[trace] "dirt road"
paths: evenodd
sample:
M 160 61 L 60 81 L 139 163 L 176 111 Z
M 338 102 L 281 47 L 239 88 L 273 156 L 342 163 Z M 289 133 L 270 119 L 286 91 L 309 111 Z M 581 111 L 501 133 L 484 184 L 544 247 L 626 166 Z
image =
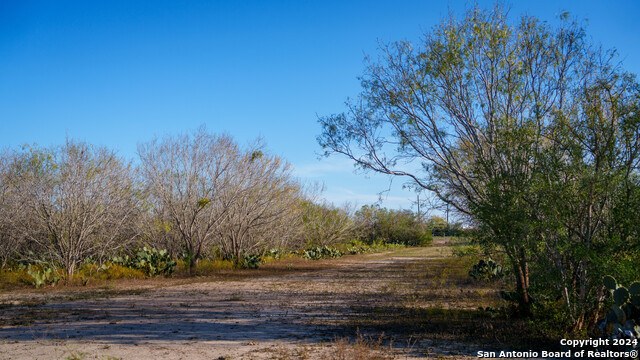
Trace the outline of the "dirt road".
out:
M 432 260 L 444 258 L 449 252 L 448 247 L 442 244 L 426 248 L 410 248 L 392 252 L 346 257 L 314 263 L 315 268 L 297 269 L 299 263 L 287 266 L 286 270 L 273 275 L 238 279 L 228 278 L 201 279 L 184 284 L 108 291 L 107 287 L 101 296 L 59 293 L 18 293 L 0 294 L 0 359 L 259 359 L 350 358 L 356 355 L 366 358 L 417 358 L 434 356 L 460 358 L 473 353 L 475 348 L 458 342 L 415 337 L 405 330 L 381 336 L 374 331 L 356 336 L 364 308 L 385 318 L 390 302 L 406 304 L 411 301 L 424 308 L 435 302 L 439 308 L 451 306 L 432 284 L 429 294 L 425 293 L 424 274 L 431 271 Z M 466 304 L 464 296 L 452 306 L 462 309 L 474 307 L 472 303 Z

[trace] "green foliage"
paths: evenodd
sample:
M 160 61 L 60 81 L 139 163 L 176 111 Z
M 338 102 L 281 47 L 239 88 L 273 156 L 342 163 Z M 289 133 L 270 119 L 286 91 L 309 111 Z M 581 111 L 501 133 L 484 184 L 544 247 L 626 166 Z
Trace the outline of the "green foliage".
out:
M 491 317 L 491 318 L 495 318 L 500 316 L 504 316 L 506 313 L 506 309 L 504 308 L 497 308 L 490 306 L 484 307 L 480 306 L 479 308 L 478 306 L 478 310 L 485 313 Z
M 359 240 L 354 240 L 349 243 L 338 249 L 349 255 L 355 255 L 365 253 L 370 253 L 388 250 L 401 248 L 405 246 L 404 244 L 387 243 L 380 241 L 376 241 L 369 243 L 365 243 Z
M 118 279 L 143 279 L 146 274 L 142 270 L 136 269 L 131 268 L 116 264 L 111 264 L 107 266 L 103 265 L 102 271 L 97 272 L 95 276 L 99 279 L 105 280 Z
M 78 280 L 85 285 L 90 281 L 95 280 L 131 279 L 143 279 L 148 275 L 142 270 L 133 268 L 110 262 L 105 263 L 100 266 L 92 262 L 88 262 L 82 265 L 75 275 L 74 278 Z
M 24 284 L 32 285 L 33 279 L 26 271 L 26 267 L 22 269 L 16 268 L 6 268 L 0 270 L 0 288 L 10 287 L 14 286 L 18 286 Z
M 617 283 L 616 279 L 609 275 L 603 277 L 603 282 L 605 286 L 608 290 L 613 291 L 617 288 Z
M 437 216 L 431 216 L 427 221 L 427 227 L 430 229 L 433 236 L 459 236 L 463 235 L 462 223 L 457 223 L 451 224 L 447 222 L 444 218 Z
M 501 247 L 512 270 L 522 275 L 514 278 L 523 315 L 528 314 L 531 304 L 529 286 L 537 285 L 548 298 L 560 297 L 577 333 L 593 326 L 599 306 L 600 278 L 631 252 L 637 252 L 640 236 L 640 211 L 640 179 L 638 175 L 640 116 L 639 86 L 635 75 L 624 70 L 616 58 L 616 54 L 592 43 L 581 24 L 563 15 L 557 27 L 528 15 L 512 22 L 502 5 L 487 10 L 476 5 L 460 18 L 450 17 L 424 34 L 419 45 L 401 41 L 380 45 L 379 62 L 369 63 L 361 81 L 362 93 L 357 99 L 347 102 L 347 112 L 319 118 L 323 131 L 317 139 L 327 154 L 345 154 L 364 170 L 411 178 L 416 188 L 431 191 L 443 202 L 470 216 L 488 244 Z M 385 229 L 372 229 L 372 233 L 385 236 Z M 615 295 L 619 302 L 626 298 L 622 290 Z M 407 166 L 418 162 L 422 167 Z
M 148 276 L 164 275 L 169 276 L 173 274 L 175 270 L 176 262 L 173 261 L 166 250 L 158 250 L 154 248 L 149 248 L 145 246 L 137 252 L 135 257 L 130 257 L 126 255 L 123 257 L 115 257 L 111 259 L 112 263 L 143 271 Z
M 330 246 L 339 243 L 343 243 L 354 237 L 354 222 L 348 207 L 336 207 L 330 204 L 322 203 L 316 203 L 309 201 L 302 201 L 301 206 L 302 210 L 303 238 L 307 246 Z
M 282 255 L 281 251 L 278 249 L 269 249 L 264 252 L 263 257 L 266 257 L 274 259 L 280 259 Z
M 207 198 L 203 198 L 198 201 L 198 207 L 202 209 L 203 208 L 210 204 L 210 200 Z
M 348 246 L 346 250 L 348 254 L 353 255 L 361 254 L 363 253 L 370 252 L 374 252 L 373 248 L 361 242 L 357 241 L 353 241 L 350 246 Z
M 44 285 L 48 285 L 57 283 L 60 279 L 57 275 L 55 271 L 52 267 L 47 267 L 42 265 L 38 266 L 32 266 L 30 263 L 27 268 L 27 272 L 31 277 L 33 279 L 32 283 L 36 288 L 40 287 Z
M 369 244 L 380 241 L 391 244 L 401 244 L 409 246 L 427 246 L 432 242 L 433 237 L 426 223 L 420 219 L 417 215 L 407 210 L 392 210 L 375 206 L 363 206 L 355 215 L 358 223 L 360 224 L 360 238 L 365 242 Z
M 257 269 L 259 266 L 262 260 L 260 255 L 256 255 L 244 254 L 243 260 L 242 265 L 241 263 L 242 268 L 249 269 Z
M 519 295 L 515 291 L 511 291 L 501 290 L 499 293 L 500 298 L 508 302 L 513 303 L 518 303 L 519 299 Z
M 635 344 L 626 350 L 638 349 L 639 347 L 637 340 L 640 339 L 640 282 L 633 282 L 628 289 L 620 284 L 611 276 L 608 275 L 603 278 L 603 283 L 612 295 L 614 302 L 611 307 L 605 318 L 600 320 L 599 327 L 603 334 L 610 339 L 629 339 L 636 340 Z M 622 349 L 615 349 L 618 351 L 625 351 Z
M 481 259 L 477 264 L 473 265 L 472 271 L 471 269 L 468 274 L 477 280 L 485 280 L 489 281 L 499 279 L 503 279 L 506 271 L 503 271 L 503 267 L 492 259 L 490 257 L 487 261 Z
M 457 257 L 462 258 L 472 258 L 479 257 L 481 253 L 489 254 L 489 249 L 483 248 L 478 244 L 473 242 L 469 243 L 463 243 L 457 242 L 453 244 L 452 254 Z
M 224 263 L 229 263 L 233 264 L 232 268 L 249 269 L 258 269 L 260 265 L 265 262 L 266 258 L 261 254 L 252 254 L 244 253 L 239 257 L 232 255 L 223 256 L 219 261 L 221 261 Z
M 317 260 L 329 258 L 338 258 L 343 256 L 344 254 L 340 251 L 334 248 L 325 246 L 323 247 L 319 247 L 311 248 L 304 250 L 302 255 L 304 259 Z

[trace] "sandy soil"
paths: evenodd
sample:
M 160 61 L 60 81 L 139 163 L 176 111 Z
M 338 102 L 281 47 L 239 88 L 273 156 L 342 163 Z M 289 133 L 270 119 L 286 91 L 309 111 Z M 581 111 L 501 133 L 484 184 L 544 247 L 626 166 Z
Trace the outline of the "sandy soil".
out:
M 354 351 L 353 329 L 347 326 L 351 317 L 358 316 L 356 309 L 363 304 L 384 304 L 391 289 L 395 292 L 412 291 L 406 269 L 419 274 L 427 268 L 429 259 L 442 257 L 445 250 L 437 245 L 426 249 L 408 249 L 390 253 L 362 255 L 323 261 L 319 269 L 302 272 L 294 270 L 277 275 L 239 280 L 210 280 L 130 291 L 112 292 L 110 296 L 82 299 L 63 293 L 22 293 L 0 294 L 0 303 L 4 304 L 0 310 L 0 359 L 248 359 L 351 358 L 347 351 Z M 405 359 L 429 357 L 466 358 L 477 350 L 471 345 L 438 343 L 427 340 L 399 339 L 392 345 L 388 336 L 377 350 L 363 349 L 369 358 L 392 358 Z M 401 267 L 403 272 L 391 271 Z

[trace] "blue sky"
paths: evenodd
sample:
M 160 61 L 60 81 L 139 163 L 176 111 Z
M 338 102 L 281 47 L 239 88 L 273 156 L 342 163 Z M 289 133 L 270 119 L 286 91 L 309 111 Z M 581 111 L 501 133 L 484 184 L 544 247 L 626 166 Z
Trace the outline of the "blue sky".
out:
M 318 160 L 320 149 L 315 139 L 320 131 L 316 116 L 342 112 L 346 98 L 357 96 L 366 54 L 375 56 L 378 41 L 416 40 L 451 11 L 460 15 L 470 1 L 143 1 L 32 1 L 0 0 L 0 147 L 17 147 L 26 143 L 37 143 L 44 146 L 60 144 L 68 137 L 115 148 L 122 156 L 133 159 L 137 144 L 158 136 L 193 130 L 204 123 L 211 132 L 226 132 L 242 144 L 262 136 L 269 150 L 291 162 L 302 180 L 324 182 L 326 199 L 338 203 L 351 201 L 361 205 L 376 201 L 380 192 L 390 187 L 388 178 L 377 175 L 354 174 L 352 163 L 339 157 Z M 505 1 L 513 18 L 525 12 L 552 23 L 564 9 L 574 16 L 588 21 L 588 32 L 595 42 L 617 49 L 627 70 L 640 74 L 640 1 Z M 402 189 L 403 179 L 395 179 L 382 204 L 394 208 L 410 208 L 415 194 Z M 492 1 L 478 1 L 483 6 L 492 6 Z

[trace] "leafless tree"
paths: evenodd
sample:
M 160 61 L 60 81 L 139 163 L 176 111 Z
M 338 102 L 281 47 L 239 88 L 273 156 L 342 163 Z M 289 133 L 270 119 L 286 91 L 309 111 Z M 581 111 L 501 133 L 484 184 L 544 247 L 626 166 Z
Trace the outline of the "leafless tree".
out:
M 152 211 L 161 227 L 179 236 L 174 240 L 180 242 L 186 251 L 190 260 L 190 267 L 194 266 L 206 248 L 212 245 L 217 228 L 228 216 L 229 203 L 234 200 L 234 196 L 228 196 L 229 187 L 234 177 L 234 164 L 240 156 L 237 145 L 227 136 L 218 136 L 207 133 L 203 126 L 195 132 L 172 137 L 167 136 L 161 140 L 155 139 L 149 143 L 139 145 L 138 152 L 142 167 L 142 173 L 149 190 Z
M 23 238 L 14 224 L 23 215 L 24 207 L 22 203 L 17 196 L 16 190 L 14 184 L 14 178 L 12 170 L 12 165 L 16 157 L 16 153 L 5 149 L 0 155 L 0 260 L 2 268 L 6 267 L 8 261 L 15 258 L 21 247 Z
M 292 169 L 290 165 L 276 156 L 265 154 L 262 150 L 262 145 L 258 144 L 250 148 L 234 163 L 232 183 L 225 195 L 228 207 L 228 217 L 219 229 L 218 234 L 219 245 L 224 253 L 232 256 L 236 259 L 241 259 L 243 255 L 257 252 L 271 247 L 284 248 L 298 237 L 301 226 L 301 210 L 302 186 L 292 175 Z
M 63 146 L 47 149 L 31 147 L 19 155 L 14 165 L 15 188 L 27 213 L 16 222 L 16 226 L 29 243 L 29 259 L 33 261 L 46 262 L 54 266 L 62 265 L 69 276 L 73 276 L 80 262 L 90 256 L 102 259 L 121 247 L 125 246 L 137 236 L 132 225 L 138 213 L 141 195 L 134 180 L 131 165 L 123 162 L 113 152 L 101 147 L 94 147 L 85 143 L 68 140 Z

